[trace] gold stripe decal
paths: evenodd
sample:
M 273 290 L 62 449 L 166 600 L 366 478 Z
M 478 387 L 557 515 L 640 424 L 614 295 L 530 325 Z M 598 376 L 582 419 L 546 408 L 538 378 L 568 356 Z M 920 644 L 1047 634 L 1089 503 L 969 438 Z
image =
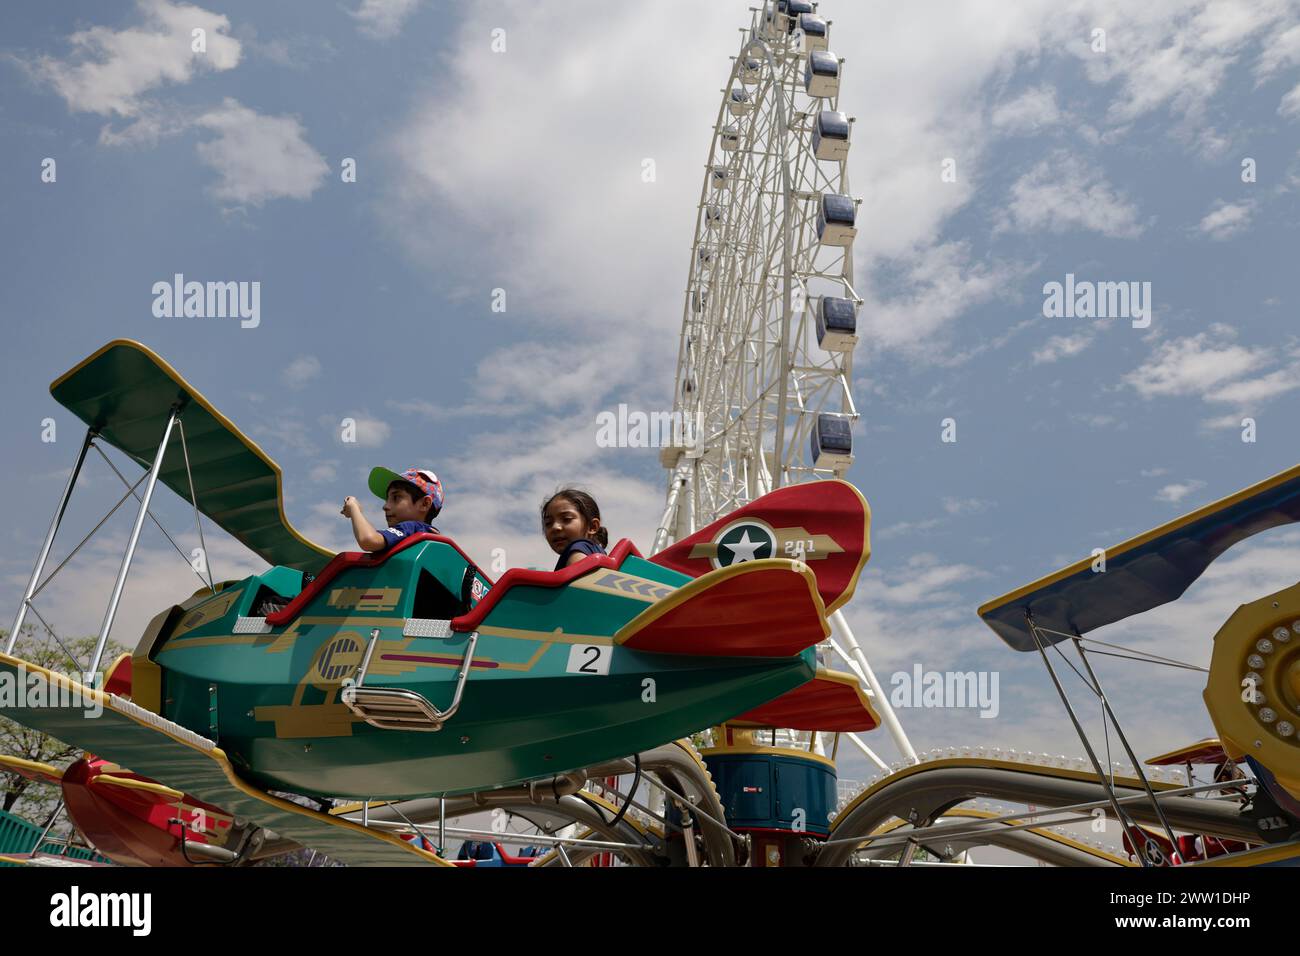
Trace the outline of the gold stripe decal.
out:
M 637 576 L 624 574 L 613 571 L 599 571 L 570 583 L 570 587 L 609 592 L 651 603 L 667 597 L 675 591 L 676 587 Z

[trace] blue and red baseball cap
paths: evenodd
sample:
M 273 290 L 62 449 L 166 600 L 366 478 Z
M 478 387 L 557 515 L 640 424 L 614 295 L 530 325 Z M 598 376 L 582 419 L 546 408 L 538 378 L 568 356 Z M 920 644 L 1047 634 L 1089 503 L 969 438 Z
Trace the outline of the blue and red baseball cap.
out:
M 423 495 L 431 496 L 433 504 L 432 509 L 435 515 L 441 511 L 444 501 L 444 492 L 440 481 L 432 470 L 412 467 L 400 473 L 381 467 L 372 468 L 368 482 L 369 489 L 378 497 L 386 500 L 389 486 L 395 481 L 406 482 L 416 487 Z

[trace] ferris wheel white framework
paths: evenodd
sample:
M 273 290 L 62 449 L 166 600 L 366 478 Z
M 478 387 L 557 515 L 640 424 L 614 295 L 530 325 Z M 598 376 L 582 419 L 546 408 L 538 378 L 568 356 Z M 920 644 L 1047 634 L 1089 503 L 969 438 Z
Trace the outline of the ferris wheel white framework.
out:
M 685 424 L 682 440 L 662 450 L 661 461 L 670 473 L 665 512 L 653 545 L 656 551 L 779 486 L 843 475 L 853 461 L 850 425 L 859 417 L 850 392 L 857 312 L 862 303 L 852 283 L 857 201 L 849 193 L 847 162 L 852 121 L 838 106 L 843 62 L 829 50 L 830 24 L 809 1 L 781 0 L 753 9 L 719 107 L 700 199 L 686 290 L 675 389 L 675 419 Z M 905 760 L 916 762 L 916 754 L 841 610 L 833 613 L 831 648 L 860 680 Z M 854 734 L 848 736 L 880 769 L 888 766 Z

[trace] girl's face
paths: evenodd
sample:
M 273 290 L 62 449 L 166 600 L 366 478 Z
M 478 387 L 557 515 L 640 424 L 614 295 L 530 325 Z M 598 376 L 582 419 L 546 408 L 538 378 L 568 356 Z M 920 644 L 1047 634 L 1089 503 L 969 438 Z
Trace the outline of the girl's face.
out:
M 575 503 L 566 498 L 558 498 L 547 504 L 543 517 L 543 531 L 553 551 L 559 555 L 571 542 L 587 537 L 600 526 L 597 518 L 588 523 L 580 513 Z

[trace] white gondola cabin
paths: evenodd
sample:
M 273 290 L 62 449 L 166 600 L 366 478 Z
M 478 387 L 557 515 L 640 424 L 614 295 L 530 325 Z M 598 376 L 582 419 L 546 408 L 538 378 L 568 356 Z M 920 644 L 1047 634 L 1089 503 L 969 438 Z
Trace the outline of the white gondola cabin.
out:
M 721 228 L 725 221 L 725 216 L 723 207 L 718 204 L 710 204 L 705 208 L 704 215 L 706 224 L 709 229 L 717 230 Z
M 763 61 L 757 58 L 750 57 L 745 59 L 740 68 L 739 75 L 741 82 L 747 85 L 755 85 L 761 80 L 764 66 Z
M 801 16 L 813 13 L 815 9 L 814 4 L 808 0 L 778 0 L 776 14 L 774 21 L 778 34 L 783 33 L 788 34 L 793 32 L 798 24 Z
M 824 51 L 828 50 L 829 28 L 825 19 L 814 14 L 808 13 L 799 16 L 798 28 L 802 38 L 800 52 L 806 55 L 814 51 Z
M 850 423 L 847 419 L 827 414 L 818 414 L 812 431 L 811 448 L 813 464 L 815 468 L 827 468 L 842 472 L 852 465 L 853 459 Z
M 844 112 L 825 110 L 817 114 L 812 137 L 812 146 L 814 154 L 818 160 L 829 161 L 841 161 L 847 158 L 849 150 L 850 121 Z
M 823 245 L 846 247 L 851 245 L 856 235 L 855 221 L 856 217 L 856 204 L 852 197 L 828 193 L 824 193 L 821 198 L 817 229 L 819 240 Z
M 719 144 L 723 150 L 728 152 L 737 150 L 740 146 L 740 132 L 739 127 L 734 124 L 728 124 L 719 131 Z
M 831 296 L 822 296 L 818 302 L 815 314 L 816 334 L 819 345 L 827 351 L 850 352 L 855 348 L 858 340 L 856 331 L 857 317 L 857 308 L 854 302 L 846 298 Z
M 804 84 L 805 90 L 809 96 L 821 98 L 835 97 L 838 93 L 840 76 L 840 64 L 838 58 L 831 52 L 820 50 L 809 53 L 805 69 Z
M 712 264 L 716 260 L 717 254 L 717 247 L 712 244 L 705 244 L 698 247 L 697 255 L 700 263 L 707 266 Z
M 694 314 L 701 314 L 707 306 L 708 294 L 708 290 L 691 290 L 690 297 L 691 309 Z
M 750 93 L 742 87 L 737 87 L 730 90 L 727 104 L 731 115 L 735 117 L 742 117 L 752 112 L 754 104 Z
M 715 190 L 725 190 L 730 189 L 733 179 L 732 174 L 728 167 L 721 165 L 716 165 L 711 167 L 709 177 L 710 187 Z

